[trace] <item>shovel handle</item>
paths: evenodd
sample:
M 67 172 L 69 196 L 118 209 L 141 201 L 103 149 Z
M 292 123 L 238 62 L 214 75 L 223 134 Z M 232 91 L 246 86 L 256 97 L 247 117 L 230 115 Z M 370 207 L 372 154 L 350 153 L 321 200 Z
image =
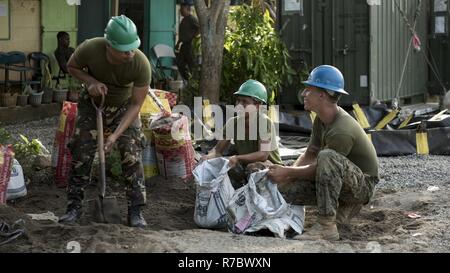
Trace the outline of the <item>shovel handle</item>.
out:
M 91 102 L 93 106 L 96 110 L 100 109 L 102 111 L 104 109 L 105 97 L 102 93 L 101 98 L 101 102 L 99 106 L 97 106 L 93 97 L 89 98 L 91 99 Z
M 105 98 L 103 94 L 100 106 L 96 105 L 94 100 L 91 96 L 91 102 L 94 107 L 96 110 L 97 135 L 97 141 L 99 160 L 100 170 L 99 174 L 100 186 L 100 195 L 103 199 L 104 198 L 106 189 L 106 179 L 105 158 L 104 145 L 103 124 L 102 111 L 104 108 L 104 104 Z
M 164 107 L 159 98 L 154 94 L 153 90 L 149 87 L 148 92 L 148 93 L 153 100 L 161 111 L 164 113 L 165 112 L 167 112 Z
M 149 87 L 148 92 L 148 93 L 152 99 L 157 105 L 158 107 L 161 111 L 165 111 L 164 107 L 158 97 L 154 94 L 153 90 Z

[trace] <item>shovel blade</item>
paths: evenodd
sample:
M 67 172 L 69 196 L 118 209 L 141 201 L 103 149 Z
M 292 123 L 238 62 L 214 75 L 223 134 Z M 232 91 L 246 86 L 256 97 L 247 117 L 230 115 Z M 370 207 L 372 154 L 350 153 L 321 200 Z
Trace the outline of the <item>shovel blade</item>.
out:
M 117 224 L 121 224 L 121 219 L 120 210 L 118 205 L 117 200 L 115 197 L 107 197 L 103 198 L 103 216 L 104 220 L 106 223 Z
M 121 219 L 120 210 L 117 201 L 116 197 L 108 197 L 102 198 L 100 197 L 90 201 L 89 204 L 90 210 L 90 214 L 92 218 L 92 221 L 99 223 L 121 224 Z
M 90 201 L 91 213 L 90 212 L 93 221 L 99 223 L 104 223 L 105 221 L 103 214 L 102 207 L 102 202 L 99 197 L 96 199 Z

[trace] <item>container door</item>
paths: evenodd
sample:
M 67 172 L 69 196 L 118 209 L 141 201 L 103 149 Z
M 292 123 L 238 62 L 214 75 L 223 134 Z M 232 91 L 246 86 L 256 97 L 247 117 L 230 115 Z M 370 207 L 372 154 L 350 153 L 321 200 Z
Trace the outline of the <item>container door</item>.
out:
M 154 45 L 162 43 L 174 48 L 175 44 L 176 31 L 177 27 L 176 22 L 176 0 L 154 0 L 150 1 L 149 14 L 150 14 L 149 18 L 150 24 L 148 47 L 149 56 L 154 65 L 156 62 L 156 57 L 151 50 Z M 164 66 L 169 67 L 172 65 L 172 60 L 167 58 L 161 62 Z M 167 78 L 170 77 L 170 71 L 164 71 Z
M 59 68 L 53 53 L 57 46 L 57 38 L 56 36 L 59 31 L 65 31 L 69 33 L 72 47 L 76 47 L 77 41 L 77 6 L 73 5 L 73 6 L 68 5 L 66 1 L 56 0 L 41 0 L 41 16 L 42 38 L 42 52 L 46 54 L 50 57 L 52 74 L 57 75 Z
M 279 9 L 279 20 L 278 24 L 279 32 L 291 55 L 293 68 L 299 71 L 303 71 L 302 80 L 306 80 L 308 72 L 318 65 L 328 64 L 338 67 L 344 75 L 346 83 L 345 89 L 352 95 L 346 96 L 340 101 L 340 105 L 349 105 L 354 101 L 363 104 L 369 104 L 369 81 L 368 77 L 369 65 L 370 36 L 369 19 L 369 7 L 365 1 L 357 0 L 336 1 L 330 0 L 282 0 Z M 298 104 L 296 99 L 300 86 L 296 84 L 291 86 L 285 86 L 281 95 L 280 104 Z
M 156 0 L 150 1 L 150 19 L 149 17 L 150 23 L 149 48 L 151 49 L 155 44 L 162 43 L 174 47 L 175 43 L 176 27 L 176 0 Z
M 277 26 L 279 34 L 286 46 L 292 59 L 291 64 L 296 71 L 303 71 L 301 80 L 306 80 L 307 74 L 312 69 L 312 64 L 313 54 L 317 51 L 313 49 L 312 41 L 319 35 L 313 27 L 312 20 L 314 16 L 313 11 L 313 4 L 317 1 L 303 0 L 280 0 L 278 4 Z M 301 86 L 297 83 L 284 85 L 279 95 L 278 102 L 282 105 L 299 105 L 300 103 L 297 99 L 297 95 Z
M 109 13 L 110 5 L 109 0 L 97 0 L 95 1 L 82 1 L 82 4 L 78 8 L 78 44 L 82 43 L 84 40 L 96 37 L 103 37 L 104 33 L 104 30 L 109 19 Z
M 343 96 L 340 102 L 343 105 L 349 105 L 355 101 L 366 106 L 370 103 L 369 84 L 369 54 L 370 46 L 369 7 L 365 1 L 356 0 L 336 1 L 328 0 L 328 4 L 333 12 L 332 21 L 327 24 L 331 26 L 332 32 L 324 37 L 329 37 L 325 44 L 332 44 L 332 59 L 326 58 L 324 63 L 330 63 L 339 68 L 343 74 L 345 79 L 345 88 L 350 94 L 350 96 Z
M 125 15 L 131 19 L 135 24 L 137 28 L 138 34 L 141 40 L 141 44 L 139 48 L 141 50 L 147 55 L 146 47 L 148 46 L 146 36 L 147 38 L 147 33 L 148 25 L 145 19 L 146 15 L 147 6 L 149 1 L 137 0 L 120 0 L 119 3 L 118 15 Z

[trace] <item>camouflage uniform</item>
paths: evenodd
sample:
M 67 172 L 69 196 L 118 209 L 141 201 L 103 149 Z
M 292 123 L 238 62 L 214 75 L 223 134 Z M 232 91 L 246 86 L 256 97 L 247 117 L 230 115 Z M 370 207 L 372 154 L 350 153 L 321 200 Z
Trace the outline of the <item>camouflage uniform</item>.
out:
M 90 101 L 89 96 L 87 92 L 80 97 L 78 109 L 77 125 L 76 130 L 69 144 L 69 148 L 72 154 L 72 162 L 69 177 L 68 195 L 69 203 L 69 207 L 81 207 L 81 203 L 84 197 L 84 188 L 89 184 L 91 169 L 97 146 L 97 137 L 96 112 Z M 141 124 L 139 118 L 117 139 L 117 145 L 121 155 L 122 161 L 122 171 L 126 181 L 128 205 L 135 206 L 145 205 L 146 201 L 144 174 L 141 153 L 144 146 L 145 137 L 141 129 Z M 105 107 L 104 111 L 104 128 L 108 128 L 113 132 L 118 126 L 126 112 L 129 101 L 118 107 Z
M 280 186 L 279 188 L 287 202 L 304 205 L 318 205 L 318 214 L 322 216 L 335 216 L 340 203 L 351 204 L 367 204 L 370 200 L 373 194 L 374 188 L 378 181 L 378 177 L 371 177 L 360 170 L 361 169 L 344 156 L 330 149 L 325 149 L 319 152 L 317 159 L 317 165 L 315 181 L 297 180 L 295 182 Z

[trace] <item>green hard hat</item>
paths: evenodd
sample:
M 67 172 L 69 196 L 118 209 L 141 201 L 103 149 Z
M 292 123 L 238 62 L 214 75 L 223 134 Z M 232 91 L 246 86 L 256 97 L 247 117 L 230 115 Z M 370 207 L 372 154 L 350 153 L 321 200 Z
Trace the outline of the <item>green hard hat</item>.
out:
M 112 48 L 122 52 L 129 51 L 139 48 L 141 42 L 137 33 L 137 29 L 133 21 L 124 15 L 120 16 L 115 16 L 110 19 L 106 27 L 105 32 L 105 37 L 109 42 Z
M 251 97 L 264 103 L 267 104 L 267 91 L 264 85 L 258 81 L 254 80 L 249 80 L 247 81 L 241 85 L 238 91 L 234 93 L 234 95 L 245 96 Z

